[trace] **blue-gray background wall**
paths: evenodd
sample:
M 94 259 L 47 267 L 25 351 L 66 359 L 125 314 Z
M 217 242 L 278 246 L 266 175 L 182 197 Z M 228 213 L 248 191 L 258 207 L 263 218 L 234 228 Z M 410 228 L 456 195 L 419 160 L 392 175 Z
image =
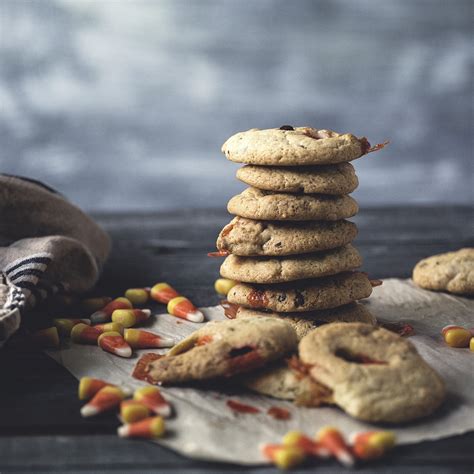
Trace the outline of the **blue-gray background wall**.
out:
M 136 209 L 145 210 L 184 207 L 224 207 L 228 198 L 244 187 L 234 177 L 236 166 L 227 162 L 220 153 L 221 142 L 238 130 L 279 126 L 283 124 L 306 125 L 366 135 L 372 143 L 391 139 L 388 149 L 355 162 L 361 183 L 355 195 L 362 205 L 396 203 L 473 203 L 472 8 L 472 0 L 181 0 L 117 1 L 1 0 L 0 11 L 0 171 L 30 176 L 48 182 L 85 208 L 105 210 Z

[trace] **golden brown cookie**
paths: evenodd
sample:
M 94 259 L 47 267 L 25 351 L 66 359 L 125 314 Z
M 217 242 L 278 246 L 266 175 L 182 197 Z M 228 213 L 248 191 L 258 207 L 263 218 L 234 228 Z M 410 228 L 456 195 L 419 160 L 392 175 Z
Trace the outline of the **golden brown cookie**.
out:
M 257 165 L 286 166 L 317 165 L 349 162 L 369 152 L 370 145 L 366 138 L 358 138 L 351 134 L 342 134 L 329 130 L 323 130 L 307 127 L 300 127 L 284 126 L 277 129 L 269 129 L 265 130 L 253 129 L 233 135 L 222 145 L 222 151 L 229 160 L 240 163 L 245 163 Z
M 394 333 L 381 328 L 359 323 L 334 323 L 319 327 L 303 338 L 299 345 L 299 358 L 308 369 L 311 376 L 314 380 L 331 390 L 333 401 L 351 416 L 370 422 L 389 422 L 394 423 L 405 422 L 429 415 L 440 405 L 445 396 L 444 383 L 436 372 L 421 358 L 412 344 Z
M 358 187 L 358 179 L 355 173 L 354 167 L 349 163 L 340 163 L 333 165 L 293 167 L 275 167 L 248 165 L 241 168 L 237 171 L 237 178 L 248 185 L 258 189 L 278 192 L 293 193 L 343 195 L 353 192 Z
M 308 253 L 340 247 L 352 241 L 357 236 L 357 228 L 354 223 L 344 220 L 340 220 L 332 222 L 319 221 L 313 222 L 271 222 L 254 220 L 236 216 L 220 233 L 216 243 L 219 251 L 226 252 L 242 256 L 279 256 Z
M 235 304 L 257 309 L 266 309 L 278 312 L 301 312 L 332 308 L 344 305 L 354 301 L 368 297 L 372 291 L 371 282 L 365 273 L 355 272 L 346 272 L 341 274 L 310 280 L 302 280 L 289 283 L 269 285 L 263 285 L 239 283 L 230 290 L 227 296 L 229 302 Z
M 298 221 L 317 220 L 334 221 L 351 217 L 357 214 L 359 208 L 355 200 L 348 195 L 336 196 L 313 194 L 287 194 L 261 190 L 254 188 L 248 188 L 240 194 L 233 197 L 228 203 L 227 209 L 232 214 L 251 219 L 264 220 L 281 220 Z
M 447 291 L 455 294 L 468 295 L 474 295 L 474 248 L 465 248 L 457 251 L 432 256 L 424 259 L 417 263 L 413 271 L 413 281 L 422 288 L 439 291 Z
M 222 277 L 242 282 L 259 283 L 278 283 L 319 277 L 336 274 L 345 271 L 353 270 L 362 265 L 362 259 L 359 253 L 350 243 L 349 244 L 343 247 L 322 252 L 294 256 L 276 257 L 245 257 L 230 255 L 226 258 L 221 266 L 220 271 Z
M 298 340 L 300 340 L 310 332 L 321 325 L 336 322 L 359 322 L 373 325 L 377 324 L 376 318 L 368 311 L 364 305 L 357 303 L 350 303 L 343 306 L 324 310 L 294 313 L 281 313 L 269 312 L 242 307 L 239 307 L 236 312 L 236 318 L 257 317 L 274 317 L 283 319 L 291 325 L 296 333 Z
M 151 383 L 180 383 L 195 380 L 203 380 L 218 377 L 227 377 L 263 366 L 269 362 L 280 358 L 296 348 L 297 341 L 295 332 L 289 323 L 269 317 L 267 318 L 253 318 L 223 321 L 213 321 L 208 323 L 202 328 L 196 331 L 172 348 L 166 356 L 153 361 L 140 368 L 142 373 L 146 373 L 146 380 Z

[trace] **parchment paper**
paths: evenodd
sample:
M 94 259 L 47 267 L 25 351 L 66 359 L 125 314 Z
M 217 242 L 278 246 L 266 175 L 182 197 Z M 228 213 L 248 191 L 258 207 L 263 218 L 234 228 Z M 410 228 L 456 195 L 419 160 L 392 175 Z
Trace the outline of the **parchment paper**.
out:
M 247 393 L 227 393 L 189 388 L 163 388 L 163 393 L 173 404 L 177 415 L 166 423 L 170 434 L 157 442 L 180 453 L 194 458 L 243 464 L 264 463 L 258 448 L 263 442 L 278 442 L 289 429 L 298 429 L 312 435 L 318 428 L 328 424 L 336 426 L 348 435 L 355 431 L 373 429 L 372 425 L 355 420 L 336 408 L 296 408 L 292 403 Z M 389 427 L 397 433 L 398 442 L 403 444 L 436 439 L 466 432 L 474 429 L 474 355 L 469 349 L 456 349 L 448 347 L 443 343 L 440 333 L 441 328 L 448 324 L 457 324 L 469 327 L 474 326 L 474 300 L 419 289 L 409 280 L 386 279 L 382 286 L 375 288 L 373 294 L 365 304 L 381 322 L 407 322 L 415 328 L 415 335 L 409 338 L 421 354 L 440 374 L 445 380 L 448 390 L 447 400 L 438 412 L 427 419 L 401 426 Z M 151 350 L 141 350 L 131 359 L 122 359 L 104 352 L 98 347 L 79 345 L 67 341 L 61 350 L 47 352 L 51 357 L 66 368 L 76 377 L 90 376 L 133 387 L 144 385 L 130 376 L 139 357 Z M 199 328 L 200 324 L 186 322 L 165 314 L 157 314 L 149 328 L 163 335 L 179 339 Z M 261 409 L 259 414 L 241 414 L 233 412 L 225 403 L 231 398 Z M 284 421 L 274 419 L 265 413 L 272 406 L 284 407 L 290 411 L 291 419 Z M 218 307 L 202 308 L 208 320 L 225 319 L 222 309 Z

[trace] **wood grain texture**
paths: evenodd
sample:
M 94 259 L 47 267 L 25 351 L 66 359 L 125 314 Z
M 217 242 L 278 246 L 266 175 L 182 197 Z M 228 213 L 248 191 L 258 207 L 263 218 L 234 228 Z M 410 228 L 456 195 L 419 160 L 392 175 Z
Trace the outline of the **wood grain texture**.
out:
M 114 434 L 119 421 L 111 414 L 85 420 L 79 416 L 80 403 L 77 399 L 77 382 L 75 378 L 45 355 L 33 352 L 21 353 L 6 348 L 0 352 L 0 373 L 2 377 L 0 392 L 0 472 L 126 472 L 219 473 L 248 472 L 262 474 L 279 472 L 270 468 L 245 469 L 237 466 L 192 461 L 151 443 L 118 439 Z M 212 288 L 221 260 L 206 257 L 206 253 L 214 248 L 214 242 L 220 228 L 231 219 L 222 211 L 209 210 L 174 213 L 96 215 L 97 219 L 112 235 L 114 242 L 113 252 L 95 294 L 119 294 L 129 286 L 148 285 L 162 279 L 172 283 L 200 305 L 216 304 L 219 299 Z M 363 209 L 355 220 L 359 227 L 359 236 L 356 243 L 365 259 L 364 268 L 375 278 L 394 277 L 408 277 L 414 264 L 424 256 L 474 244 L 473 209 L 465 207 L 433 208 L 429 207 L 409 208 L 392 207 Z M 469 473 L 474 469 L 473 443 L 474 432 L 466 435 L 409 446 L 398 447 L 384 460 L 360 467 L 357 472 L 370 473 Z M 340 473 L 342 469 L 334 462 L 323 462 L 317 472 Z M 38 324 L 51 316 L 51 312 L 39 312 L 27 318 Z M 314 472 L 314 466 L 293 472 Z

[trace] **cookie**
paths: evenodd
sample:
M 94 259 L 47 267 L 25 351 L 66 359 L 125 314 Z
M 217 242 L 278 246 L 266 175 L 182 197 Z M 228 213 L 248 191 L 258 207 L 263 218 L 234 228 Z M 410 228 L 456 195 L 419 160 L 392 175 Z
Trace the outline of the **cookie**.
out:
M 236 162 L 256 165 L 291 166 L 332 164 L 351 161 L 369 152 L 370 145 L 366 138 L 358 138 L 351 134 L 341 134 L 328 130 L 320 130 L 308 127 L 300 127 L 284 126 L 278 129 L 269 129 L 265 130 L 253 129 L 233 135 L 222 145 L 222 151 L 228 160 Z
M 296 333 L 298 340 L 300 340 L 307 334 L 316 328 L 324 324 L 335 322 L 359 322 L 373 325 L 377 324 L 376 318 L 368 311 L 364 305 L 357 303 L 350 303 L 343 306 L 324 310 L 295 313 L 281 313 L 267 312 L 241 307 L 236 310 L 236 318 L 241 318 L 269 316 L 283 319 L 291 325 Z
M 294 330 L 287 322 L 270 317 L 265 318 L 252 318 L 210 322 L 173 347 L 166 356 L 147 363 L 137 366 L 133 376 L 140 378 L 139 374 L 145 375 L 144 379 L 151 383 L 180 383 L 195 380 L 203 380 L 219 377 L 228 377 L 263 366 L 269 362 L 280 358 L 289 352 L 296 349 L 297 339 Z
M 302 375 L 292 370 L 285 361 L 279 361 L 269 366 L 249 373 L 242 377 L 242 381 L 243 385 L 255 392 L 275 398 L 294 401 L 296 405 L 311 406 L 318 406 L 323 403 L 332 403 L 331 394 L 330 390 L 316 383 L 311 377 Z
M 258 221 L 241 217 L 235 217 L 220 233 L 216 243 L 219 251 L 241 256 L 279 256 L 308 253 L 340 247 L 354 240 L 357 234 L 357 228 L 354 223 L 344 220 L 332 222 L 276 222 Z
M 355 200 L 348 195 L 336 196 L 313 194 L 306 194 L 300 195 L 279 193 L 264 191 L 250 187 L 245 190 L 240 194 L 233 197 L 228 203 L 227 209 L 232 214 L 252 219 L 263 220 L 288 220 L 292 221 L 319 220 L 333 221 L 354 216 L 358 211 L 358 206 Z
M 299 358 L 308 369 L 311 376 L 319 383 L 331 390 L 334 403 L 355 418 L 370 422 L 389 422 L 394 423 L 405 422 L 429 415 L 440 405 L 445 396 L 445 385 L 439 376 L 420 356 L 412 344 L 394 333 L 381 328 L 359 323 L 335 323 L 319 327 L 303 338 L 299 344 Z
M 340 163 L 333 165 L 312 166 L 296 167 L 267 167 L 263 166 L 247 165 L 241 168 L 237 172 L 237 178 L 248 185 L 263 190 L 290 193 L 301 193 L 310 194 L 315 193 L 335 195 L 342 195 L 351 193 L 358 187 L 358 179 L 355 173 L 354 167 L 349 163 Z
M 455 294 L 468 295 L 474 295 L 474 248 L 465 248 L 454 252 L 450 252 L 429 257 L 418 262 L 413 271 L 413 281 L 422 288 L 439 291 L 447 291 Z
M 309 280 L 302 280 L 289 283 L 270 285 L 264 285 L 239 283 L 230 290 L 226 298 L 230 303 L 257 309 L 266 309 L 278 312 L 303 312 L 337 307 L 370 296 L 372 289 L 372 285 L 366 274 L 358 272 L 348 272 L 326 277 Z
M 258 283 L 279 283 L 297 280 L 322 277 L 354 269 L 362 265 L 362 259 L 359 253 L 352 245 L 348 245 L 322 252 L 294 256 L 276 257 L 246 257 L 230 255 L 226 258 L 220 268 L 220 273 L 222 277 L 241 282 Z

